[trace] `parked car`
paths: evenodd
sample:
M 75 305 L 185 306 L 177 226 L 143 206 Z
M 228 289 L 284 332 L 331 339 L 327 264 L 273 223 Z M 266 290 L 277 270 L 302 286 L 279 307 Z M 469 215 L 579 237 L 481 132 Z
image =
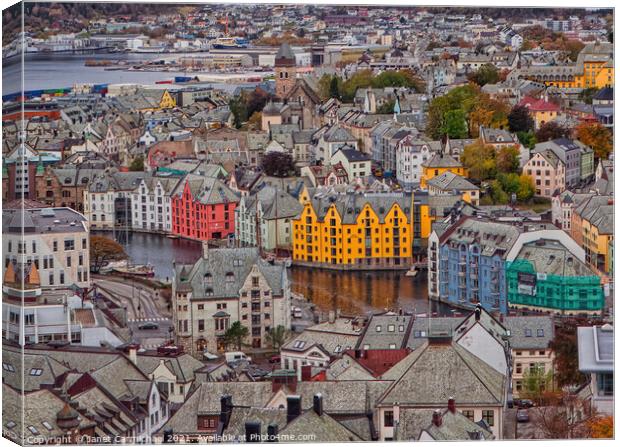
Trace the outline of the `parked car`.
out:
M 517 415 L 516 415 L 518 423 L 519 422 L 529 422 L 530 418 L 529 417 L 529 410 L 524 408 L 517 410 Z
M 234 351 L 232 352 L 226 352 L 224 355 L 227 363 L 235 362 L 240 361 L 246 361 L 250 363 L 252 359 L 244 353 L 240 351 Z
M 156 330 L 160 327 L 159 326 L 157 323 L 151 322 L 146 322 L 148 323 L 143 323 L 138 326 L 139 329 L 142 330 Z
M 531 408 L 535 406 L 534 402 L 532 400 L 528 399 L 515 399 L 514 404 L 519 408 Z
M 294 307 L 292 310 L 293 317 L 296 318 L 302 318 L 303 314 L 301 308 L 297 307 Z
M 279 355 L 274 355 L 269 358 L 269 363 L 280 363 L 281 361 L 281 356 Z

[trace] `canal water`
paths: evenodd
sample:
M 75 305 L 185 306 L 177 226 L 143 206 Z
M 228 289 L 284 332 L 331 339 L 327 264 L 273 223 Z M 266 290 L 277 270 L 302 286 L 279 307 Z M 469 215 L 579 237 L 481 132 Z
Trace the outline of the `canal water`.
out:
M 324 312 L 340 309 L 344 314 L 361 314 L 371 311 L 380 311 L 389 309 L 420 313 L 426 313 L 429 306 L 426 275 L 422 274 L 416 277 L 406 277 L 404 271 L 386 271 L 364 272 L 338 271 L 293 266 L 289 270 L 292 291 L 303 295 Z M 201 255 L 201 242 L 180 239 L 172 239 L 162 235 L 142 233 L 129 233 L 127 241 L 120 239 L 133 264 L 153 264 L 156 277 L 165 280 L 172 276 L 172 262 L 183 263 L 194 263 Z M 446 315 L 450 310 L 433 302 L 433 312 Z M 111 232 L 105 236 L 112 237 Z

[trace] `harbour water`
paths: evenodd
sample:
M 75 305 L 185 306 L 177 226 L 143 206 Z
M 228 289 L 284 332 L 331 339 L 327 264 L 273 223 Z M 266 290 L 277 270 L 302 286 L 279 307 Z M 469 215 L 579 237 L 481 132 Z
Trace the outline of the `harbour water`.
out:
M 107 70 L 102 67 L 88 67 L 84 65 L 86 60 L 122 60 L 136 62 L 156 60 L 170 58 L 171 54 L 102 53 L 49 53 L 43 54 L 31 53 L 25 55 L 24 64 L 24 90 L 33 90 L 70 87 L 77 83 L 130 83 L 153 84 L 157 81 L 167 80 L 177 76 L 191 76 L 192 72 L 155 72 L 141 71 Z M 3 60 L 3 95 L 21 91 L 21 85 L 22 67 L 19 56 Z M 227 86 L 231 84 L 212 84 L 219 87 Z M 200 53 L 189 53 L 196 57 Z M 179 57 L 183 54 L 174 54 Z
M 404 271 L 347 272 L 292 266 L 289 270 L 292 291 L 303 295 L 323 311 L 340 309 L 345 314 L 361 314 L 371 311 L 379 311 L 387 309 L 402 309 L 409 312 L 422 313 L 428 312 L 429 303 L 428 298 L 426 274 L 421 274 L 415 277 L 406 277 Z M 156 277 L 165 280 L 172 276 L 172 261 L 179 263 L 193 263 L 200 257 L 202 248 L 199 242 L 180 239 L 172 239 L 162 235 L 142 233 L 129 233 L 127 242 L 121 240 L 133 264 L 153 264 Z M 434 304 L 433 310 L 443 315 L 449 311 L 444 307 Z M 107 232 L 108 237 L 113 236 Z

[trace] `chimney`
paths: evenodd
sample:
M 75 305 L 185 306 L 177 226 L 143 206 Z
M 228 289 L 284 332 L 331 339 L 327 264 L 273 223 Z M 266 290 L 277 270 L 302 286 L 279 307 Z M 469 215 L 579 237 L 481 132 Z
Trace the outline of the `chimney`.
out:
M 435 410 L 432 417 L 432 422 L 436 427 L 440 427 L 442 424 L 442 415 L 440 410 Z
M 476 305 L 475 314 L 475 321 L 480 321 L 481 314 L 482 308 L 480 304 L 478 304 Z
M 278 425 L 276 424 L 269 424 L 267 428 L 267 442 L 277 442 L 278 440 Z
M 131 361 L 134 365 L 137 365 L 137 357 L 138 345 L 133 344 L 128 347 L 128 356 Z
M 449 411 L 453 414 L 457 413 L 456 412 L 456 406 L 454 397 L 450 397 L 448 400 L 448 411 Z
M 313 409 L 315 413 L 319 416 L 322 416 L 323 412 L 323 399 L 321 394 L 319 393 L 318 393 L 314 395 L 313 400 Z
M 245 422 L 245 442 L 261 442 L 261 426 L 260 422 Z
M 203 241 L 202 244 L 202 258 L 206 260 L 207 258 L 208 260 L 208 252 L 209 248 L 208 245 L 208 241 Z
M 222 424 L 223 428 L 226 428 L 229 422 L 232 410 L 232 395 L 223 395 L 220 399 L 221 408 L 220 417 L 220 421 Z
M 299 416 L 301 413 L 301 396 L 287 396 L 287 423 L 289 423 Z
M 329 323 L 333 324 L 335 321 L 335 312 L 333 311 L 329 311 L 328 318 Z

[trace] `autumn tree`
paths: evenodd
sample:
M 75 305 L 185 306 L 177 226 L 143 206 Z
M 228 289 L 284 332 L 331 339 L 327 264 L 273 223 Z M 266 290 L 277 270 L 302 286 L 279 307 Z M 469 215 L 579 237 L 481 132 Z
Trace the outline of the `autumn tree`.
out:
M 143 156 L 139 156 L 135 158 L 134 158 L 131 163 L 129 167 L 130 172 L 131 171 L 144 171 L 144 158 Z
M 574 394 L 568 391 L 563 391 L 560 395 L 557 402 L 553 404 L 535 408 L 534 410 L 536 414 L 533 419 L 533 423 L 537 430 L 541 432 L 545 439 L 577 439 L 590 437 L 590 428 L 592 421 L 597 418 L 596 414 L 592 412 L 590 403 Z
M 491 145 L 485 145 L 479 139 L 474 143 L 464 147 L 463 153 L 461 155 L 460 159 L 464 166 L 468 171 L 470 178 L 480 181 L 490 179 L 495 177 L 497 171 L 496 156 L 495 148 Z
M 496 161 L 498 171 L 505 173 L 513 173 L 519 171 L 520 165 L 520 152 L 517 146 L 512 145 L 510 146 L 504 146 L 497 150 Z
M 508 121 L 509 129 L 512 132 L 528 132 L 534 128 L 534 121 L 529 112 L 529 110 L 526 106 L 520 105 L 515 105 L 511 110 L 507 117 Z
M 539 142 L 544 142 L 556 139 L 563 138 L 568 138 L 570 135 L 570 129 L 559 124 L 556 122 L 552 121 L 544 124 L 540 127 L 536 133 L 536 140 Z
M 614 434 L 613 430 L 614 424 L 613 416 L 605 415 L 607 416 L 600 416 L 592 418 L 588 423 L 588 427 L 592 438 L 603 439 L 609 439 L 613 438 Z
M 578 125 L 575 130 L 577 139 L 586 145 L 592 148 L 596 157 L 606 159 L 613 150 L 613 138 L 610 131 L 600 123 L 585 123 L 585 122 Z
M 520 202 L 525 202 L 531 199 L 535 194 L 536 190 L 533 178 L 530 176 L 525 174 L 521 174 L 519 178 L 519 187 L 516 193 L 517 195 L 517 200 Z
M 93 271 L 97 272 L 109 262 L 114 261 L 122 260 L 127 258 L 127 256 L 122 245 L 111 239 L 103 236 L 95 235 L 90 235 L 90 261 Z
M 585 382 L 586 376 L 579 371 L 578 364 L 577 333 L 576 324 L 569 324 L 568 322 L 560 326 L 556 327 L 555 336 L 550 345 L 555 354 L 554 361 L 554 373 L 556 381 L 559 387 L 574 385 L 579 385 Z

